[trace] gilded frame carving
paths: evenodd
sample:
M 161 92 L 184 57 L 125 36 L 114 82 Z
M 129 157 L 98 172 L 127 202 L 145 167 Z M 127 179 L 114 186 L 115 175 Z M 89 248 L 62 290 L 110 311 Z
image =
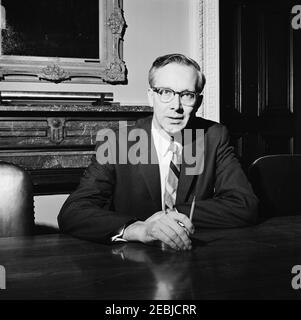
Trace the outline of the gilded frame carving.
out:
M 123 15 L 123 5 L 122 0 L 99 0 L 99 55 L 100 59 L 93 61 L 77 58 L 46 57 L 32 56 L 2 55 L 1 46 L 0 47 L 0 81 L 48 82 L 57 83 L 90 83 L 113 84 L 126 82 L 126 67 L 122 55 L 122 45 L 123 35 L 126 24 Z M 0 44 L 2 43 L 0 33 Z

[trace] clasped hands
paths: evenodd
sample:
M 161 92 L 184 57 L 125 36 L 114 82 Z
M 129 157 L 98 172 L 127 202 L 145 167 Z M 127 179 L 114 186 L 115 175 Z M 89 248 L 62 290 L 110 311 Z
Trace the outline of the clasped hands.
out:
M 180 213 L 175 210 L 169 210 L 168 212 L 162 211 L 157 212 L 144 221 L 138 221 L 128 226 L 124 231 L 123 238 L 128 241 L 139 241 L 145 243 L 149 243 L 158 240 L 176 250 L 191 250 L 192 247 L 190 237 L 194 232 L 194 226 L 188 217 L 184 214 Z

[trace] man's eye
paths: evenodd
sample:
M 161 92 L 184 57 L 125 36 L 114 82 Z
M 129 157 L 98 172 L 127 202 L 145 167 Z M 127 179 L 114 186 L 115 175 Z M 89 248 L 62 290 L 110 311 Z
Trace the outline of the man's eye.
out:
M 189 92 L 183 92 L 182 95 L 183 98 L 189 99 L 193 99 L 195 95 L 193 94 L 195 93 Z
M 167 89 L 162 89 L 160 93 L 162 95 L 171 95 L 172 93 L 172 91 Z

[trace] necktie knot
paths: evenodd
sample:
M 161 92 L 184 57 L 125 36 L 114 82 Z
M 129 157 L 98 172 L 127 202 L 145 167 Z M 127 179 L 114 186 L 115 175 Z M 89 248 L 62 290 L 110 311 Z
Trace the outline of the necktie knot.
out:
M 179 145 L 172 140 L 169 146 L 168 151 L 172 152 L 172 160 L 175 165 L 180 165 L 181 163 L 181 150 Z
M 178 149 L 179 149 L 176 143 L 172 140 L 169 146 L 169 149 L 167 149 L 173 153 L 178 153 Z

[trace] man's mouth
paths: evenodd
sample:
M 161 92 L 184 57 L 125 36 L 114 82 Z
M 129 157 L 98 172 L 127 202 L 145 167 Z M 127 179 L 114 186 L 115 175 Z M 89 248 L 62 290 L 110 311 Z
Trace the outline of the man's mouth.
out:
M 172 121 L 181 121 L 185 118 L 181 116 L 177 116 L 175 117 L 167 117 Z

